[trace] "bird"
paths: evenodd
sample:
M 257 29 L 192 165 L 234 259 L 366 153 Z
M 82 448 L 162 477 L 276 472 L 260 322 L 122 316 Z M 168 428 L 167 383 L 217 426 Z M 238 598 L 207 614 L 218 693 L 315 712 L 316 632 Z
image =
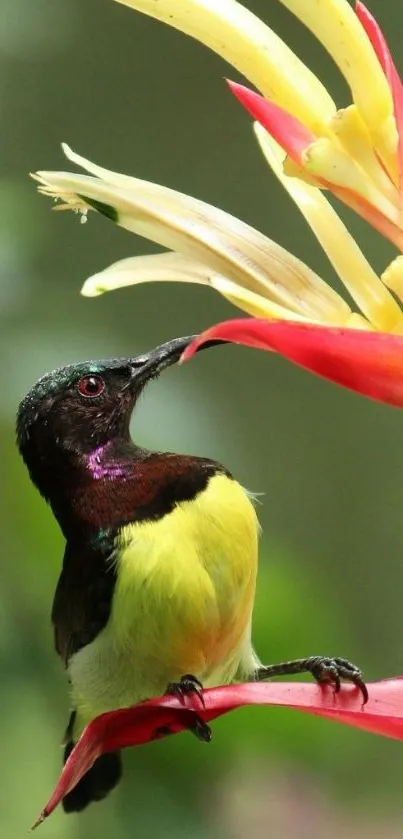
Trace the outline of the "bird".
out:
M 149 352 L 132 358 L 119 358 L 70 364 L 43 376 L 21 401 L 17 416 L 17 444 L 33 483 L 50 506 L 65 539 L 65 552 L 51 612 L 55 647 L 68 673 L 71 713 L 64 740 L 64 761 L 68 758 L 84 727 L 100 713 L 132 705 L 165 692 L 180 694 L 201 693 L 203 687 L 305 672 L 339 690 L 342 678 L 354 683 L 366 702 L 369 695 L 360 670 L 347 659 L 319 656 L 263 666 L 252 645 L 251 627 L 257 575 L 259 525 L 252 497 L 222 464 L 204 457 L 146 450 L 132 439 L 129 428 L 133 412 L 147 384 L 179 359 L 194 336 L 168 341 Z M 102 754 L 77 785 L 62 799 L 65 813 L 82 811 L 89 803 L 103 799 L 117 784 L 122 773 L 120 752 Z M 211 740 L 210 727 L 198 716 L 192 730 L 200 740 Z

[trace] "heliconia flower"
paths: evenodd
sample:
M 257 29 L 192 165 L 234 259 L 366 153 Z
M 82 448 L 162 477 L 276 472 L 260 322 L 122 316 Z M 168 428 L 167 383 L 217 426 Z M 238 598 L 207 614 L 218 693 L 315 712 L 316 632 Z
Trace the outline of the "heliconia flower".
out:
M 287 707 L 336 721 L 362 730 L 403 741 L 403 677 L 368 684 L 369 701 L 363 706 L 361 694 L 352 686 L 344 685 L 340 693 L 335 693 L 332 688 L 304 683 L 245 683 L 203 690 L 204 705 L 198 701 L 197 706 L 190 701 L 185 705 L 177 698 L 167 695 L 141 703 L 132 707 L 105 713 L 95 719 L 87 726 L 65 764 L 54 792 L 33 827 L 39 826 L 54 810 L 68 792 L 72 790 L 101 754 L 131 746 L 137 746 L 168 735 L 179 733 L 194 724 L 196 713 L 207 723 L 224 714 L 244 706 L 262 705 Z
M 403 187 L 401 172 L 403 161 L 403 100 L 402 87 L 384 38 L 376 22 L 362 3 L 357 1 L 355 12 L 347 0 L 279 0 L 312 31 L 337 64 L 351 89 L 353 104 L 339 111 L 319 81 L 265 24 L 234 0 L 179 0 L 118 0 L 126 5 L 163 21 L 198 39 L 223 57 L 255 85 L 261 95 L 230 82 L 231 88 L 251 114 L 280 142 L 292 161 L 298 158 L 298 168 L 286 166 L 287 173 L 307 178 L 321 188 L 327 188 L 360 214 L 400 249 L 403 245 L 402 217 Z
M 333 337 L 340 336 L 332 350 L 333 366 L 327 377 L 346 385 L 345 369 L 359 371 L 349 378 L 357 391 L 393 404 L 403 404 L 398 372 L 398 357 L 390 376 L 390 365 L 384 353 L 376 354 L 377 360 L 384 359 L 385 369 L 378 362 L 375 381 L 365 357 L 369 347 L 362 339 L 367 330 L 377 339 L 386 340 L 395 352 L 399 341 L 397 334 L 403 334 L 403 313 L 393 296 L 373 270 L 331 205 L 319 190 L 297 179 L 286 177 L 282 171 L 278 147 L 258 125 L 255 132 L 273 169 L 301 210 L 358 307 L 353 312 L 344 299 L 303 263 L 283 248 L 243 222 L 216 208 L 190 197 L 155 184 L 108 171 L 77 155 L 64 145 L 64 150 L 69 159 L 86 169 L 92 176 L 58 172 L 41 172 L 36 174 L 42 193 L 63 199 L 65 203 L 56 205 L 56 209 L 71 208 L 77 211 L 96 210 L 124 228 L 171 248 L 173 252 L 124 259 L 87 280 L 83 289 L 84 295 L 91 296 L 124 286 L 153 281 L 180 281 L 209 285 L 237 306 L 261 321 L 248 320 L 243 323 L 252 330 L 254 324 L 259 328 L 260 346 L 264 346 L 261 329 L 268 328 L 266 348 L 277 349 L 271 345 L 273 321 L 288 321 L 289 338 L 298 323 L 306 325 L 306 331 L 295 333 L 303 351 L 312 324 L 323 327 L 342 328 L 345 332 L 332 332 Z M 226 325 L 226 340 L 250 344 L 250 336 L 239 332 L 239 320 Z M 397 289 L 402 269 L 396 260 L 389 269 L 390 279 Z M 326 376 L 326 365 L 318 356 L 318 372 Z M 347 352 L 344 337 L 347 332 L 350 339 Z M 310 369 L 315 370 L 315 358 L 312 354 Z M 357 349 L 351 355 L 351 342 Z M 287 355 L 284 347 L 277 350 Z
M 85 169 L 89 175 L 60 172 L 37 172 L 41 192 L 64 201 L 56 209 L 70 208 L 84 213 L 93 208 L 126 229 L 167 247 L 170 252 L 126 259 L 87 279 L 82 293 L 91 297 L 109 290 L 151 281 L 178 281 L 209 285 L 235 305 L 252 316 L 252 320 L 230 322 L 215 328 L 218 337 L 224 329 L 226 340 L 274 350 L 313 371 L 358 392 L 393 405 L 403 406 L 403 393 L 400 380 L 403 376 L 403 311 L 395 297 L 403 299 L 403 257 L 397 256 L 379 277 L 323 193 L 325 187 L 349 204 L 400 248 L 403 243 L 401 195 L 403 100 L 402 86 L 381 31 L 361 2 L 354 11 L 346 0 L 282 0 L 322 41 L 348 80 L 355 103 L 339 113 L 320 82 L 265 24 L 233 0 L 123 0 L 127 5 L 162 20 L 201 40 L 239 69 L 260 90 L 260 94 L 230 82 L 233 91 L 259 121 L 254 124 L 256 137 L 269 165 L 304 216 L 354 303 L 353 307 L 301 261 L 261 233 L 223 211 L 174 190 L 103 169 L 63 146 L 67 158 Z M 214 333 L 208 330 L 199 342 Z M 184 357 L 193 355 L 191 346 Z

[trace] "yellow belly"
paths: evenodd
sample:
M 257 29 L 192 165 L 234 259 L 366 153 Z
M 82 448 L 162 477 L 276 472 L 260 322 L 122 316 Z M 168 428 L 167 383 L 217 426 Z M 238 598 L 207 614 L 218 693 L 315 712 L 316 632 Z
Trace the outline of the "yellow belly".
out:
M 97 714 L 112 708 L 123 707 L 164 691 L 168 683 L 187 673 L 196 675 L 205 686 L 231 681 L 240 670 L 250 674 L 254 665 L 250 636 L 251 619 L 256 581 L 258 524 L 254 509 L 247 495 L 238 483 L 222 475 L 215 475 L 195 500 L 179 503 L 173 511 L 157 521 L 133 524 L 122 529 L 116 557 L 118 573 L 110 620 L 105 628 L 94 641 L 74 656 L 69 667 L 74 703 L 82 720 L 86 722 Z

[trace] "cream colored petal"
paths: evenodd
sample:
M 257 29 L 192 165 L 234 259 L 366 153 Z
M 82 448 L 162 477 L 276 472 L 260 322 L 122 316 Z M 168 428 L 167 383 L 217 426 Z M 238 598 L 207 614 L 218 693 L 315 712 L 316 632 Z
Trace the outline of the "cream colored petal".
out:
M 265 317 L 273 319 L 291 319 L 297 321 L 311 322 L 307 319 L 250 291 L 211 271 L 201 264 L 173 252 L 166 253 L 128 258 L 111 265 L 103 271 L 87 279 L 82 289 L 82 295 L 89 297 L 98 296 L 106 292 L 134 285 L 153 282 L 177 282 L 207 285 L 217 291 L 232 303 L 247 313 L 256 317 Z
M 73 151 L 67 143 L 61 143 L 62 150 L 67 159 L 86 171 L 100 180 L 112 185 L 125 189 L 135 189 L 137 193 L 144 188 L 146 194 L 150 194 L 154 191 L 158 195 L 161 190 L 161 186 L 157 184 L 134 177 L 113 171 L 100 166 Z M 165 194 L 167 199 L 171 192 L 174 197 L 177 193 L 165 187 Z
M 259 124 L 255 123 L 254 128 L 259 144 L 267 161 L 280 181 L 299 208 L 321 245 L 340 278 L 365 316 L 372 323 L 379 329 L 387 331 L 403 331 L 403 313 L 392 296 L 372 268 L 355 241 L 331 205 L 320 190 L 296 179 L 285 176 L 282 167 L 284 153 L 275 142 Z
M 95 297 L 107 292 L 139 284 L 153 282 L 179 282 L 209 285 L 212 278 L 218 276 L 205 266 L 174 252 L 168 252 L 159 254 L 131 257 L 119 261 L 100 272 L 88 278 L 84 284 L 81 293 L 87 297 Z
M 235 0 L 117 0 L 123 4 L 157 19 L 193 37 L 210 48 L 243 74 L 264 95 L 272 98 L 284 108 L 290 111 L 315 133 L 328 134 L 327 121 L 335 111 L 334 103 L 321 83 L 274 32 L 254 15 Z
M 391 137 L 394 125 L 392 96 L 386 79 L 371 44 L 350 3 L 345 0 L 279 0 L 307 26 L 324 46 L 339 67 L 350 87 L 356 104 L 372 135 L 380 139 L 381 143 L 390 146 L 391 141 L 397 147 L 397 135 Z
M 147 192 L 147 182 L 130 179 L 131 189 L 123 189 L 92 177 L 52 172 L 41 172 L 36 175 L 47 194 L 62 197 L 64 201 L 72 201 L 74 206 L 80 205 L 95 208 L 121 226 L 205 265 L 209 269 L 295 312 L 325 323 L 342 323 L 349 314 L 349 307 L 336 293 L 302 262 L 262 234 L 225 212 L 188 196 L 152 184 Z
M 264 318 L 276 320 L 291 320 L 296 322 L 315 323 L 312 319 L 307 318 L 266 299 L 259 295 L 242 288 L 229 280 L 221 277 L 217 277 L 210 280 L 210 285 L 234 305 L 256 318 Z

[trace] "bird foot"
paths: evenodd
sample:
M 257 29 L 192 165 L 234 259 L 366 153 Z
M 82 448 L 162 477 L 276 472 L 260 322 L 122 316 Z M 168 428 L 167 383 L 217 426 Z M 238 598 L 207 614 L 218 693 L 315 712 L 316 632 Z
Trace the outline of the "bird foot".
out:
M 170 682 L 167 687 L 165 693 L 177 696 L 179 698 L 184 699 L 186 695 L 196 694 L 204 708 L 204 700 L 202 692 L 203 686 L 201 682 L 192 674 L 187 674 L 182 676 L 178 682 Z
M 352 682 L 360 691 L 365 705 L 368 700 L 368 690 L 362 676 L 361 670 L 348 660 L 340 657 L 313 656 L 308 658 L 291 661 L 276 665 L 265 666 L 258 669 L 255 674 L 255 679 L 259 681 L 276 676 L 285 675 L 292 675 L 307 672 L 311 673 L 319 684 L 327 684 L 333 686 L 336 694 L 340 691 L 342 680 Z
M 196 695 L 204 708 L 205 705 L 202 691 L 204 687 L 198 678 L 191 674 L 186 674 L 180 678 L 179 682 L 170 682 L 164 694 L 178 696 L 183 702 L 187 695 Z M 189 730 L 200 740 L 206 742 L 210 742 L 212 737 L 212 733 L 211 729 L 202 719 L 197 713 L 196 720 Z

